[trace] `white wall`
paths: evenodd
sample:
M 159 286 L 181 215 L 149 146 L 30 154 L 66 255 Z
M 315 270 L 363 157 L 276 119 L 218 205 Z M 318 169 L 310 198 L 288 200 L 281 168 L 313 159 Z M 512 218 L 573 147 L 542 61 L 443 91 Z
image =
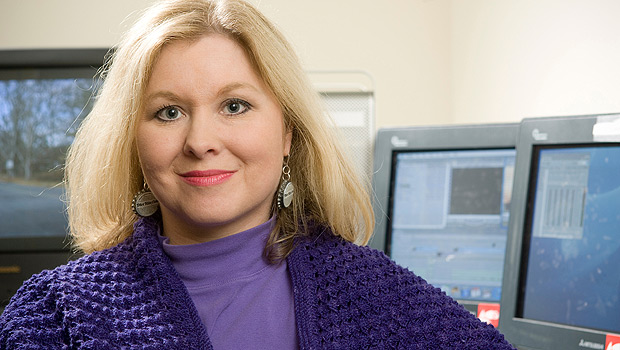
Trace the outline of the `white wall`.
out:
M 616 18 L 620 11 L 620 1 L 614 0 L 384 0 L 250 0 L 276 23 L 297 49 L 307 70 L 362 70 L 373 76 L 376 95 L 377 128 L 382 126 L 516 121 L 528 116 L 562 115 L 620 111 L 620 25 Z M 83 47 L 108 47 L 117 42 L 121 34 L 136 18 L 136 13 L 154 0 L 2 0 L 0 15 L 0 49 Z
M 292 1 L 288 0 L 253 0 L 265 14 L 276 22 L 293 43 L 308 70 L 364 70 L 373 77 L 375 87 L 377 126 L 450 123 L 449 18 L 450 1 L 444 0 L 335 0 Z
M 452 121 L 457 123 L 517 121 L 524 117 L 566 115 L 612 112 L 620 112 L 620 20 L 620 0 L 452 0 L 451 21 Z
M 372 0 L 250 0 L 277 24 L 298 51 L 304 65 L 309 70 L 363 70 L 373 77 L 376 94 L 377 126 L 449 122 L 448 32 L 448 1 L 410 0 L 392 0 L 388 2 Z M 0 49 L 51 47 L 109 47 L 118 41 L 120 34 L 136 17 L 132 12 L 145 8 L 153 0 L 109 0 L 104 2 L 91 0 L 2 0 L 0 15 Z
M 83 0 L 0 0 L 0 49 L 45 48 L 108 47 L 118 41 L 122 33 L 136 17 L 134 12 L 139 11 L 145 7 L 154 0 L 111 0 L 107 1 Z

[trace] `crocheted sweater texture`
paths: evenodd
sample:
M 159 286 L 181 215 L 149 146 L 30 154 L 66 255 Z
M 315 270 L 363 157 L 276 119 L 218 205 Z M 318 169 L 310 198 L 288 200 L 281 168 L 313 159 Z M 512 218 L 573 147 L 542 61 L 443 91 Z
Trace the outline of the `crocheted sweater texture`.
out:
M 201 322 L 186 288 L 163 251 L 157 236 L 157 220 L 143 219 L 136 224 L 133 236 L 115 247 L 88 255 L 52 270 L 35 275 L 22 286 L 0 317 L 0 349 L 212 349 L 205 327 Z M 287 260 L 293 284 L 298 337 L 301 349 L 513 349 L 495 328 L 480 321 L 449 297 L 406 269 L 397 265 L 379 251 L 354 245 L 334 236 L 327 229 L 317 229 L 307 238 L 301 239 Z

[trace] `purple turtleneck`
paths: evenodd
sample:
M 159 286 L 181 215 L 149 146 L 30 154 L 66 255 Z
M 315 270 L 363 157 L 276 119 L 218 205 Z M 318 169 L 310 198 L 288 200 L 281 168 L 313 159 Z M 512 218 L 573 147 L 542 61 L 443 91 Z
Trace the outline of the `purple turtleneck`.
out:
M 269 263 L 262 254 L 270 232 L 275 222 L 274 217 L 258 226 L 236 234 L 210 242 L 188 245 L 170 245 L 168 238 L 162 236 L 163 247 L 188 290 L 215 350 L 232 349 L 297 349 L 298 345 L 294 309 L 292 285 L 286 262 L 275 265 Z

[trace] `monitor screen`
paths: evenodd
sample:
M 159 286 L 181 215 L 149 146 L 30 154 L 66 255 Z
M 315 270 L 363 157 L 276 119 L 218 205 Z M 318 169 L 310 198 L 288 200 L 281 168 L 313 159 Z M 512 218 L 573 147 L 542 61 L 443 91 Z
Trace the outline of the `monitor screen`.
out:
M 535 147 L 535 155 L 533 204 L 530 215 L 531 225 L 525 237 L 529 245 L 526 262 L 527 266 L 523 283 L 522 317 L 530 319 L 620 333 L 620 244 L 620 152 L 620 144 L 550 148 Z
M 515 147 L 518 124 L 482 124 L 466 125 L 392 128 L 380 129 L 375 140 L 373 187 L 376 223 L 374 235 L 370 243 L 372 247 L 383 250 L 394 260 L 443 290 L 481 318 L 497 326 L 507 230 L 511 203 L 512 176 L 515 157 Z
M 93 79 L 60 76 L 55 78 L 33 79 L 0 79 L 0 158 L 0 201 L 12 204 L 0 206 L 0 237 L 19 237 L 64 236 L 67 226 L 62 199 L 63 191 L 63 168 L 66 151 L 72 140 L 76 127 L 90 105 L 90 97 L 93 90 Z
M 388 230 L 388 253 L 397 263 L 408 268 L 457 299 L 500 302 L 501 286 L 514 167 L 515 149 L 484 149 L 480 150 L 466 150 L 411 152 L 395 152 L 393 189 L 391 200 L 391 224 Z
M 513 206 L 510 228 L 512 237 L 507 246 L 509 252 L 505 268 L 504 288 L 508 288 L 502 297 L 503 309 L 499 327 L 515 346 L 530 349 L 549 349 L 553 348 L 572 349 L 612 349 L 614 344 L 620 343 L 620 281 L 620 234 L 620 142 L 610 142 L 609 137 L 597 140 L 593 132 L 594 126 L 602 120 L 608 120 L 610 116 L 584 116 L 569 118 L 524 119 L 518 144 Z
M 108 49 L 36 49 L 32 50 L 0 50 L 0 312 L 24 280 L 45 269 L 51 269 L 76 256 L 71 251 L 70 241 L 67 236 L 68 228 L 64 202 L 63 171 L 66 152 L 81 121 L 89 112 L 94 100 L 94 95 L 100 83 L 97 73 L 106 58 Z
M 94 94 L 100 81 L 95 77 L 98 69 L 103 63 L 106 50 L 100 49 L 83 50 L 48 50 L 0 51 L 0 239 L 4 239 L 3 250 L 31 250 L 33 246 L 23 246 L 24 239 L 33 238 L 65 237 L 67 230 L 67 224 L 63 201 L 64 189 L 62 185 L 65 157 L 78 125 L 91 108 Z

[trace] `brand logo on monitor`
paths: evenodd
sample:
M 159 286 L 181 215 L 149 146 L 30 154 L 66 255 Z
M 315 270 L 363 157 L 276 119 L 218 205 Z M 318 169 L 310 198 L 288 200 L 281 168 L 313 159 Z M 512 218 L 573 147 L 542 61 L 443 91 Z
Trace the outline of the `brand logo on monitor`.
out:
M 603 344 L 595 342 L 589 341 L 583 340 L 585 339 L 580 339 L 578 346 L 583 348 L 594 349 L 602 350 L 604 349 Z
M 396 136 L 392 136 L 390 140 L 393 146 L 396 147 L 407 147 L 408 145 L 408 141 L 405 139 L 401 139 Z
M 616 335 L 608 334 L 606 337 L 606 343 L 605 350 L 620 350 L 620 335 Z
M 500 312 L 500 304 L 496 303 L 480 303 L 478 306 L 478 310 L 477 317 L 482 321 L 491 324 L 495 327 L 498 327 Z
M 546 133 L 540 132 L 540 130 L 538 129 L 534 129 L 532 132 L 532 137 L 537 141 L 546 141 L 548 138 L 548 134 Z

